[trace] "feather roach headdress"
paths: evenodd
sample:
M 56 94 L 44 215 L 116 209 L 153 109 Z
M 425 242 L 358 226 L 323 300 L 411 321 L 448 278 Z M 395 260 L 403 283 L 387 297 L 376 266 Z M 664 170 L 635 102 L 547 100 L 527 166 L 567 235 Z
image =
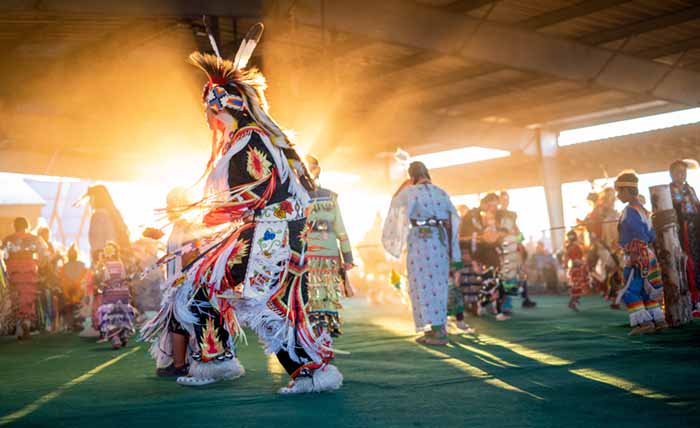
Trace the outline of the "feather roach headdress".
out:
M 277 145 L 284 148 L 290 147 L 289 141 L 279 126 L 267 113 L 268 105 L 264 92 L 267 87 L 265 77 L 257 68 L 247 68 L 250 59 L 262 35 L 264 27 L 262 23 L 257 23 L 248 32 L 241 44 L 233 60 L 222 58 L 216 55 L 194 52 L 189 57 L 189 61 L 204 72 L 208 80 L 203 91 L 203 100 L 208 106 L 217 112 L 227 108 L 236 111 L 244 111 L 261 127 L 270 134 L 272 141 Z
M 270 139 L 274 144 L 282 149 L 303 185 L 308 189 L 313 188 L 312 181 L 288 137 L 281 128 L 268 114 L 268 104 L 264 92 L 267 87 L 265 77 L 257 68 L 248 68 L 248 63 L 262 35 L 264 28 L 263 23 L 257 23 L 248 31 L 232 61 L 218 56 L 218 48 L 213 37 L 209 37 L 216 55 L 194 52 L 189 57 L 189 62 L 204 72 L 208 80 L 204 87 L 202 97 L 203 102 L 216 113 L 227 112 L 235 116 L 242 114 L 248 116 L 269 135 Z M 216 153 L 216 148 L 212 147 L 212 156 L 206 170 L 212 166 Z

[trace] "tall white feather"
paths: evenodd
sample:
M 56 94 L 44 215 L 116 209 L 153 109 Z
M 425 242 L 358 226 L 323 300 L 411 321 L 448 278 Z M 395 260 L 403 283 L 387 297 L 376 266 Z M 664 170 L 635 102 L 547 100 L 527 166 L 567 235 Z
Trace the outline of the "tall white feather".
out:
M 213 35 L 206 16 L 205 14 L 202 18 L 208 37 L 211 46 L 213 50 L 218 58 L 222 58 L 216 42 L 214 35 Z
M 241 44 L 234 58 L 233 64 L 236 69 L 240 70 L 246 67 L 262 35 L 264 28 L 263 23 L 257 23 L 252 27 L 251 27 Z

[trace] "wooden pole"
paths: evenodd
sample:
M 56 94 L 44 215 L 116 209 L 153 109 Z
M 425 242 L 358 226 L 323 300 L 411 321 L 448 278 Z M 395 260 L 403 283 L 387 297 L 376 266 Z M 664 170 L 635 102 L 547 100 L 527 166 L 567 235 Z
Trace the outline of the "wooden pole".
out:
M 672 326 L 678 326 L 688 323 L 692 320 L 692 308 L 686 273 L 686 266 L 687 258 L 681 246 L 678 233 L 679 229 L 678 220 L 672 202 L 671 193 L 669 185 L 650 186 L 651 201 L 653 210 L 653 224 L 657 234 L 656 247 L 656 253 L 662 272 L 664 288 L 664 305 L 667 322 Z

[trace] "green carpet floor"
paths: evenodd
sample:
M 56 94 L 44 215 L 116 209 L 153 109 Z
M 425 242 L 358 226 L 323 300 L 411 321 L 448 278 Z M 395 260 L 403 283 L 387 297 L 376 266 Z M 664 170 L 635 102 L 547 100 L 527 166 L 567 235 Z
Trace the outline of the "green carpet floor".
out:
M 132 342 L 125 350 L 113 351 L 108 346 L 67 334 L 34 336 L 32 343 L 19 343 L 11 338 L 0 338 L 0 426 L 23 427 L 151 427 L 324 427 L 328 426 L 427 427 L 700 427 L 700 327 L 698 323 L 652 336 L 629 339 L 625 312 L 609 310 L 599 298 L 584 298 L 580 314 L 568 311 L 565 297 L 539 297 L 537 310 L 518 310 L 511 320 L 501 323 L 490 317 L 469 320 L 479 333 L 473 336 L 453 335 L 447 348 L 425 348 L 412 342 L 410 319 L 404 307 L 371 307 L 358 300 L 350 303 L 346 312 L 346 334 L 336 342 L 336 347 L 351 354 L 338 356 L 336 362 L 346 377 L 341 391 L 310 396 L 279 397 L 274 391 L 287 381 L 277 362 L 265 357 L 251 334 L 249 346 L 240 347 L 239 356 L 248 371 L 245 378 L 193 390 L 154 376 L 154 367 L 142 344 Z M 121 354 L 127 354 L 107 367 L 99 367 Z

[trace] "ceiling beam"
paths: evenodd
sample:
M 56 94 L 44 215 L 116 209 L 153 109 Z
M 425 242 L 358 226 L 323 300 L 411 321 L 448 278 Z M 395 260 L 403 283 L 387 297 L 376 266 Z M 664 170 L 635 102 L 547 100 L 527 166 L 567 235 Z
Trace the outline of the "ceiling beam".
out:
M 631 1 L 632 0 L 589 0 L 539 15 L 528 19 L 515 25 L 519 28 L 538 29 L 587 15 Z M 414 68 L 422 66 L 443 57 L 441 54 L 427 50 L 422 50 L 414 53 L 393 63 L 385 65 L 374 71 L 382 74 L 385 80 L 392 81 L 407 73 L 413 72 Z M 468 0 L 454 2 L 438 8 L 453 13 L 465 13 L 495 2 L 493 0 L 481 1 Z M 451 82 L 465 78 L 473 76 L 468 70 L 464 75 L 457 74 L 445 76 L 440 81 Z M 504 68 L 493 66 L 493 72 Z M 478 71 L 477 75 L 484 74 Z
M 646 58 L 661 58 L 694 49 L 700 48 L 700 37 L 693 37 L 673 42 L 670 44 L 645 49 L 634 53 L 634 55 Z
M 621 4 L 630 2 L 632 0 L 589 0 L 566 7 L 548 12 L 525 20 L 513 25 L 519 28 L 536 30 L 584 16 L 603 10 L 611 8 Z M 390 68 L 393 73 L 385 78 L 391 81 L 406 73 L 412 72 L 412 68 L 422 66 L 443 56 L 434 53 L 419 52 L 410 56 L 420 60 L 406 63 L 400 61 Z M 466 77 L 471 77 L 471 73 L 465 69 L 465 76 L 460 76 L 459 72 L 452 73 L 452 75 L 440 78 L 440 86 L 457 82 L 462 80 Z M 493 71 L 500 71 L 505 67 L 493 66 Z M 443 7 L 444 10 L 450 10 L 446 7 Z M 424 90 L 423 86 L 418 90 Z
M 420 67 L 444 56 L 434 51 L 426 50 L 419 50 L 414 53 L 400 59 L 393 63 L 383 65 L 374 70 L 375 73 L 380 73 L 386 77 L 390 77 L 395 73 L 399 74 L 404 70 L 411 70 L 416 67 Z M 464 14 L 493 3 L 499 0 L 457 0 L 446 5 L 436 6 L 436 8 L 449 12 L 457 14 Z
M 413 71 L 417 67 L 424 65 L 443 57 L 444 56 L 433 51 L 421 50 L 399 59 L 391 63 L 384 65 L 372 72 L 377 73 L 381 73 L 384 79 L 393 79 L 394 76 L 404 74 L 405 71 L 409 70 Z
M 663 101 L 654 100 L 635 104 L 630 104 L 628 100 L 623 106 L 615 107 L 610 106 L 604 110 L 592 111 L 587 111 L 582 114 L 576 114 L 570 111 L 560 111 L 557 118 L 553 119 L 549 119 L 545 122 L 528 123 L 528 128 L 544 128 L 555 131 L 565 129 L 572 129 L 640 117 L 663 113 L 680 109 L 680 106 Z
M 684 140 L 687 135 L 698 134 L 699 126 L 676 128 L 649 133 L 616 138 L 599 142 L 563 147 L 558 150 L 557 161 L 561 175 L 562 182 L 572 182 L 602 178 L 607 171 L 611 177 L 633 165 L 638 173 L 646 173 L 666 170 L 671 162 L 679 158 L 700 158 L 700 145 L 696 139 Z M 455 195 L 481 193 L 496 189 L 542 186 L 541 166 L 536 157 L 516 154 L 507 158 L 478 162 L 467 166 L 463 165 L 431 170 L 432 179 L 449 193 Z M 654 156 L 639 156 L 641 146 L 646 151 L 654 152 Z
M 612 176 L 623 170 L 628 169 L 632 164 L 638 173 L 656 172 L 666 170 L 673 160 L 686 158 L 695 159 L 700 157 L 700 145 L 696 136 L 700 128 L 696 125 L 691 125 L 641 134 L 630 135 L 602 141 L 564 147 L 560 148 L 559 155 L 560 171 L 566 171 L 565 181 L 570 182 L 601 177 L 603 168 Z M 597 168 L 601 173 L 594 175 Z M 643 155 L 642 153 L 653 153 L 653 155 Z
M 573 5 L 550 11 L 543 14 L 532 17 L 516 24 L 517 27 L 531 29 L 539 29 L 571 20 L 577 18 L 585 16 L 629 2 L 632 0 L 589 0 L 587 1 L 582 1 Z
M 635 94 L 644 94 L 665 100 L 693 106 L 700 105 L 700 73 L 683 69 L 674 69 L 670 66 L 587 45 L 577 41 L 554 38 L 535 32 L 478 20 L 467 16 L 458 16 L 429 8 L 388 0 L 380 4 L 366 0 L 358 0 L 350 4 L 343 2 L 331 2 L 327 8 L 327 22 L 338 30 L 371 35 L 387 42 L 411 46 L 420 49 L 429 49 L 443 54 L 460 56 L 469 60 L 476 60 L 525 71 L 533 72 L 558 78 L 584 82 Z M 314 20 L 309 15 L 301 19 Z M 412 26 L 406 26 L 404 22 L 413 22 Z
M 512 106 L 511 100 L 504 99 L 502 103 L 485 110 L 482 108 L 485 100 L 506 95 L 511 91 L 522 91 L 540 88 L 552 83 L 550 79 L 539 76 L 527 79 L 521 79 L 513 83 L 501 84 L 491 87 L 481 89 L 475 92 L 453 97 L 448 100 L 437 100 L 432 104 L 428 104 L 429 108 L 448 108 L 478 103 L 477 107 L 482 118 L 496 113 L 500 116 L 506 116 L 510 113 L 532 109 L 533 105 L 529 103 L 525 106 Z M 686 39 L 670 45 L 637 51 L 632 54 L 641 58 L 654 59 L 684 51 L 700 44 L 700 37 Z M 575 98 L 579 96 L 599 94 L 606 91 L 604 89 L 587 86 L 576 94 L 564 94 L 564 98 Z M 546 103 L 540 104 L 534 107 L 540 107 L 560 102 L 560 99 L 548 99 Z M 530 119 L 529 123 L 534 122 Z
M 449 108 L 472 104 L 467 100 L 478 100 L 481 105 L 476 108 L 482 112 L 481 117 L 492 115 L 482 108 L 484 103 L 494 98 L 506 96 L 511 96 L 515 92 L 527 91 L 548 86 L 554 83 L 551 78 L 539 76 L 540 77 L 522 77 L 506 83 L 500 83 L 493 86 L 483 87 L 457 98 L 454 102 L 445 103 L 441 100 L 433 103 L 427 104 L 427 109 L 436 109 L 442 107 Z M 498 115 L 503 117 L 503 114 Z
M 249 17 L 257 18 L 263 16 L 263 0 L 232 1 L 228 0 L 199 0 L 195 1 L 181 0 L 162 0 L 145 3 L 141 0 L 101 1 L 89 0 L 3 0 L 0 4 L 0 14 L 23 13 L 39 13 L 69 15 L 73 14 L 139 17 L 186 17 L 206 15 Z
M 678 24 L 700 17 L 700 6 L 689 8 L 657 17 L 644 20 L 608 31 L 596 32 L 584 36 L 578 39 L 581 42 L 593 44 L 603 44 L 633 36 L 651 30 Z M 617 4 L 627 2 L 623 0 L 608 2 L 601 2 L 597 0 L 581 3 L 529 19 L 514 26 L 534 29 L 541 25 L 545 26 L 554 24 L 555 18 L 566 20 L 576 17 L 579 12 L 580 16 L 604 9 L 606 4 L 611 7 Z M 475 77 L 472 67 L 461 71 L 457 71 L 433 80 L 429 83 L 423 82 L 420 88 L 409 88 L 397 94 L 397 96 L 418 96 L 438 87 L 457 84 Z M 694 37 L 669 47 L 669 54 L 683 51 L 687 47 L 693 48 L 698 42 Z M 644 51 L 634 55 L 648 58 L 665 56 L 663 48 Z M 488 72 L 500 71 L 506 68 L 502 66 L 487 64 L 485 66 Z M 459 104 L 459 98 L 452 97 L 447 101 L 452 105 Z M 395 80 L 400 72 L 395 75 L 386 76 L 391 80 Z M 486 73 L 477 73 L 477 77 Z M 442 107 L 446 107 L 443 103 Z
M 449 4 L 441 7 L 445 11 L 453 13 L 465 14 L 472 11 L 482 7 L 490 4 L 498 0 L 456 0 Z
M 514 126 L 531 126 L 552 121 L 556 121 L 585 114 L 600 109 L 602 104 L 608 110 L 620 109 L 632 105 L 650 102 L 654 99 L 641 95 L 635 95 L 631 96 L 614 91 L 601 90 L 593 92 L 581 90 L 572 92 L 569 96 L 563 95 L 548 103 L 541 105 L 533 105 L 530 110 L 523 108 L 507 116 Z
M 618 40 L 656 30 L 682 24 L 700 18 L 700 6 L 693 6 L 681 10 L 634 23 L 592 33 L 579 39 L 580 42 L 588 44 L 597 45 L 603 44 L 611 41 Z

